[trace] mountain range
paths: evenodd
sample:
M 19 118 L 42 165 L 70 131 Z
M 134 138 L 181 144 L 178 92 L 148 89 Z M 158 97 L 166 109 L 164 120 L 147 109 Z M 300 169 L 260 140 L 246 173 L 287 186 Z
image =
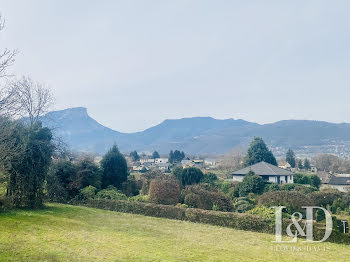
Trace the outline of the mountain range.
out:
M 54 133 L 69 145 L 73 151 L 95 152 L 103 155 L 115 142 L 122 152 L 129 152 L 133 150 L 149 152 L 156 150 L 160 153 L 167 153 L 171 150 L 179 149 L 189 154 L 200 155 L 214 155 L 227 153 L 237 147 L 246 148 L 254 136 L 261 136 L 276 155 L 281 157 L 290 148 L 300 155 L 310 155 L 318 153 L 331 153 L 346 157 L 350 155 L 350 124 L 346 123 L 337 124 L 322 121 L 300 120 L 284 120 L 269 124 L 261 124 L 250 122 L 240 119 L 230 119 L 220 120 L 209 117 L 199 117 L 165 120 L 160 124 L 147 129 L 141 132 L 131 133 L 124 133 L 113 130 L 102 125 L 88 115 L 86 107 L 77 107 L 47 113 L 42 119 L 43 125 L 52 128 Z

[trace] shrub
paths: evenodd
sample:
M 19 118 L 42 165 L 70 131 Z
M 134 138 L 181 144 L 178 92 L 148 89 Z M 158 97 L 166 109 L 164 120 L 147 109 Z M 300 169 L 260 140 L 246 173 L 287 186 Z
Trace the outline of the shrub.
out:
M 182 176 L 182 185 L 186 186 L 187 185 L 198 184 L 204 176 L 201 170 L 195 167 L 191 167 L 183 169 Z
M 152 169 L 141 175 L 142 186 L 141 191 L 144 195 L 148 194 L 150 184 L 151 180 L 161 176 L 163 175 L 161 171 L 158 169 Z
M 313 205 L 313 201 L 306 195 L 299 192 L 293 191 L 276 191 L 272 192 L 268 192 L 263 194 L 259 199 L 258 204 L 261 205 L 268 207 L 277 206 L 285 206 L 287 210 L 288 213 L 291 214 L 297 211 L 303 213 L 305 213 L 305 209 L 302 208 L 302 206 L 309 206 Z
M 144 195 L 141 194 L 131 197 L 128 198 L 129 201 L 142 202 L 149 202 L 149 197 L 148 195 Z
M 238 190 L 239 196 L 246 196 L 250 193 L 252 193 L 261 194 L 264 190 L 265 184 L 263 180 L 260 176 L 254 174 L 254 172 L 250 171 L 249 173 L 245 175 L 242 182 L 238 184 Z
M 174 205 L 178 203 L 179 202 L 180 192 L 180 186 L 178 181 L 174 179 L 169 177 L 170 178 L 157 178 L 152 180 L 150 184 L 149 193 L 150 201 L 159 204 Z
M 127 180 L 121 184 L 121 191 L 127 196 L 135 196 L 139 194 L 139 189 L 134 176 L 129 176 Z
M 310 194 L 310 198 L 312 199 L 316 206 L 321 206 L 325 208 L 328 206 L 326 205 L 332 205 L 335 199 L 340 198 L 342 197 L 342 193 L 336 190 L 328 190 L 326 191 L 322 191 L 314 192 Z
M 186 195 L 184 200 L 184 204 L 185 204 L 189 207 L 193 208 L 197 208 L 201 206 L 200 199 L 199 195 L 198 195 L 194 193 L 190 193 Z
M 230 190 L 230 189 L 234 187 L 234 184 L 232 182 L 228 181 L 224 181 L 220 183 L 219 186 L 220 190 L 225 194 L 228 195 Z
M 203 188 L 203 185 L 195 185 L 193 186 L 187 186 L 182 192 L 182 199 L 185 199 L 188 194 L 196 194 L 199 198 L 199 204 L 197 201 L 197 207 L 202 209 L 211 210 L 214 204 L 217 205 L 220 211 L 231 211 L 232 209 L 232 205 L 230 199 L 222 193 L 220 192 L 210 191 Z
M 283 191 L 293 191 L 295 189 L 296 185 L 294 184 L 284 184 L 280 186 L 280 190 Z
M 276 183 L 267 183 L 265 186 L 265 192 L 278 191 L 280 190 L 280 186 Z
M 95 187 L 90 185 L 91 186 L 88 186 L 80 190 L 80 194 L 82 199 L 90 199 L 94 198 L 97 190 Z
M 117 190 L 116 188 L 112 186 L 109 186 L 105 189 L 100 191 L 96 194 L 96 198 L 98 199 L 102 199 L 119 200 L 127 200 L 127 196 Z
M 275 210 L 272 208 L 271 208 L 264 206 L 258 206 L 248 211 L 247 213 L 254 215 L 256 215 L 263 219 L 272 223 L 276 222 L 275 221 Z
M 246 197 L 240 197 L 236 199 L 235 200 L 233 204 L 234 210 L 239 213 L 243 213 L 249 210 L 254 208 L 254 202 L 248 198 Z
M 200 182 L 203 183 L 213 184 L 218 180 L 217 176 L 213 173 L 206 173 L 208 174 L 204 174 Z

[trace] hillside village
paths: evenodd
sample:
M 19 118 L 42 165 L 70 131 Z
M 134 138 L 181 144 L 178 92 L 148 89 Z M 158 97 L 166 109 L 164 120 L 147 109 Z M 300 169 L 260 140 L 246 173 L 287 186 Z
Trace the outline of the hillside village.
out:
M 236 181 L 241 182 L 243 177 L 250 170 L 266 179 L 270 182 L 281 184 L 288 183 L 293 183 L 293 174 L 298 173 L 315 174 L 320 178 L 321 184 L 321 188 L 332 188 L 337 189 L 343 192 L 346 192 L 350 190 L 350 174 L 335 173 L 318 170 L 315 164 L 310 163 L 307 168 L 303 167 L 301 168 L 293 167 L 285 160 L 278 160 L 278 167 L 272 167 L 276 171 L 271 173 L 271 170 L 267 171 L 263 169 L 262 172 L 255 171 L 256 167 L 254 166 L 244 168 L 247 172 L 238 170 L 234 172 L 229 172 L 222 167 L 222 159 L 218 158 L 207 158 L 189 157 L 187 156 L 177 164 L 175 164 L 184 168 L 195 167 L 202 170 L 204 172 L 218 173 L 223 178 L 227 181 Z M 136 160 L 129 155 L 124 155 L 127 161 L 129 168 L 130 174 L 140 173 L 144 173 L 151 170 L 157 169 L 165 173 L 170 173 L 174 164 L 170 163 L 168 157 L 150 158 L 153 157 L 143 154 L 143 156 Z M 278 179 L 284 174 L 291 177 L 289 179 L 283 180 Z M 275 173 L 277 178 L 273 179 L 268 177 L 273 177 Z M 239 166 L 243 166 L 243 161 L 242 159 Z M 239 173 L 240 177 L 236 175 L 234 175 Z

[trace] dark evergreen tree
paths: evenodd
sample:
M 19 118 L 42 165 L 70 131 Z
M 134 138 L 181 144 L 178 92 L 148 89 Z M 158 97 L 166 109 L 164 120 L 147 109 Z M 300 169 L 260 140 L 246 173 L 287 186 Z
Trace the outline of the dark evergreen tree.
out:
M 203 178 L 204 175 L 200 169 L 194 167 L 184 168 L 183 170 L 181 178 L 182 180 L 182 185 L 187 186 L 185 185 L 190 185 L 199 183 Z
M 152 157 L 153 159 L 160 158 L 160 156 L 158 152 L 156 151 L 154 151 L 152 155 Z
M 132 151 L 134 152 L 131 152 L 129 156 L 131 157 L 133 161 L 139 161 L 140 160 L 140 156 L 138 155 L 137 151 Z
M 277 166 L 277 162 L 276 159 L 273 154 L 268 148 L 262 138 L 258 137 L 255 137 L 251 143 L 249 148 L 248 149 L 247 154 L 244 159 L 244 166 L 248 166 L 264 161 L 273 165 Z
M 303 169 L 304 168 L 303 165 L 302 161 L 300 158 L 298 161 L 298 169 Z
M 292 168 L 295 168 L 296 166 L 296 162 L 295 153 L 290 149 L 289 149 L 286 154 L 286 161 L 290 164 Z
M 171 150 L 169 154 L 169 159 L 168 159 L 170 163 L 177 163 L 182 161 L 185 157 L 185 153 L 178 150 L 173 151 Z
M 304 160 L 304 164 L 303 165 L 305 170 L 310 170 L 311 169 L 311 165 L 309 160 L 306 158 Z
M 103 171 L 102 176 L 102 187 L 105 188 L 110 185 L 111 185 L 119 189 L 120 189 L 123 182 L 127 181 L 128 174 L 128 170 L 127 163 L 124 157 L 119 151 L 116 145 L 114 145 L 106 154 L 101 161 L 101 166 Z

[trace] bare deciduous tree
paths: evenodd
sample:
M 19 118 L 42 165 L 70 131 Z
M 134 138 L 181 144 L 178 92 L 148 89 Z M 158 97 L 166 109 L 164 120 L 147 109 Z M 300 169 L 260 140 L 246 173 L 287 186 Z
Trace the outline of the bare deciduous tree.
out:
M 39 120 L 40 116 L 41 116 L 48 112 L 49 109 L 53 102 L 53 98 L 50 89 L 47 88 L 42 84 L 34 81 L 28 77 L 24 77 L 19 80 L 14 82 L 13 86 L 17 93 L 18 99 L 20 105 L 22 116 L 28 117 L 30 125 L 32 125 Z
M 6 48 L 5 49 L 0 51 L 0 78 L 8 76 L 7 71 L 8 67 L 10 67 L 14 63 L 17 52 L 16 50 L 10 50 Z M 0 31 L 2 31 L 4 27 L 5 23 L 0 14 Z

